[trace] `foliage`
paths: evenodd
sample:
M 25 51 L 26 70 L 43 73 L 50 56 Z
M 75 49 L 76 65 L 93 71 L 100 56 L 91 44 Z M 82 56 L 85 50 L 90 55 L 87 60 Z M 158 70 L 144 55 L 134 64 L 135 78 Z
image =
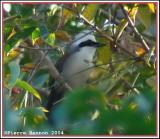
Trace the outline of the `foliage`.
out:
M 67 134 L 83 134 L 118 135 L 156 135 L 156 71 L 155 67 L 156 31 L 156 7 L 153 3 L 147 4 L 126 4 L 120 5 L 116 4 L 37 4 L 22 4 L 5 4 L 5 7 L 11 6 L 10 11 L 4 9 L 4 89 L 5 98 L 3 98 L 5 119 L 5 130 L 22 131 L 26 131 L 31 130 L 35 131 L 52 130 L 58 130 L 63 131 Z M 64 100 L 51 111 L 51 115 L 52 125 L 49 124 L 46 116 L 48 112 L 45 108 L 48 98 L 48 93 L 51 88 L 50 81 L 51 73 L 49 69 L 50 65 L 46 65 L 45 61 L 38 55 L 38 51 L 42 51 L 55 64 L 67 50 L 66 46 L 70 44 L 74 36 L 81 31 L 86 29 L 93 30 L 97 41 L 105 45 L 98 49 L 95 57 L 93 70 L 90 74 L 87 85 L 82 89 L 74 89 L 66 95 Z M 149 48 L 149 52 L 145 48 L 140 37 L 132 30 L 137 29 Z M 121 5 L 135 25 L 133 27 L 124 14 Z M 106 35 L 111 37 L 114 41 L 107 39 Z

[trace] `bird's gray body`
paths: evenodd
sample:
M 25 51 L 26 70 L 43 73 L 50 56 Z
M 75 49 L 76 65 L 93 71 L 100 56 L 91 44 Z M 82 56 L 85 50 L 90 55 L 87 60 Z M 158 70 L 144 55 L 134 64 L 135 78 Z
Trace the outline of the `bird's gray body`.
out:
M 56 65 L 56 67 L 59 71 L 64 79 L 64 81 L 68 83 L 69 84 L 71 88 L 76 88 L 83 87 L 88 84 L 87 83 L 88 78 L 91 72 L 92 68 L 89 68 L 94 66 L 93 61 L 94 55 L 95 57 L 96 47 L 100 47 L 100 44 L 96 42 L 96 40 L 93 34 L 88 30 L 84 30 L 86 31 L 83 31 L 77 35 L 75 37 L 69 49 L 65 54 L 59 61 Z M 46 109 L 50 110 L 54 104 L 64 96 L 65 90 L 54 87 L 53 87 L 50 94 L 49 99 L 47 104 Z

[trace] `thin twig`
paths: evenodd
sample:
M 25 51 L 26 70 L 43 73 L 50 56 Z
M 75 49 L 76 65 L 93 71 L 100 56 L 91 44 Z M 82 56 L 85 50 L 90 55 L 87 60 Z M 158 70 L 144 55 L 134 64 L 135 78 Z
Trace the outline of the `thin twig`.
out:
M 114 17 L 108 13 L 108 12 L 103 9 L 100 9 L 103 14 L 109 19 L 109 16 L 111 18 L 110 22 L 114 22 L 113 23 L 118 25 L 120 22 L 116 17 Z
M 63 97 L 63 98 L 59 100 L 54 103 L 53 103 L 52 107 L 53 106 L 65 100 L 66 98 L 67 97 Z
M 36 63 L 29 76 L 28 82 L 30 83 L 34 75 L 41 64 L 48 52 L 49 51 L 44 52 L 43 58 L 42 56 L 39 61 Z
M 137 80 L 140 75 L 140 73 L 138 73 L 133 82 L 131 86 L 131 88 L 134 88 L 134 90 L 137 94 L 141 93 L 134 87 Z M 130 89 L 129 94 L 131 91 Z
M 40 58 L 40 60 L 36 63 L 34 67 L 31 71 L 27 82 L 29 83 L 33 80 L 32 79 L 34 76 L 37 70 L 41 64 L 48 52 L 49 51 L 45 51 L 45 52 L 44 56 Z M 31 106 L 33 106 L 33 98 L 34 100 L 33 95 L 29 94 L 28 94 L 28 97 L 30 101 Z
M 47 88 L 42 87 L 44 88 L 40 88 L 36 87 L 35 89 L 38 91 L 41 96 L 48 97 L 50 93 L 47 89 Z
M 61 7 L 60 16 L 58 24 L 56 30 L 57 32 L 59 30 L 62 24 L 64 18 L 63 15 L 64 8 L 62 3 Z
M 140 73 L 138 73 L 135 79 L 132 84 L 132 86 L 133 88 L 137 80 L 140 75 Z
M 121 5 L 120 4 L 121 9 L 123 12 L 128 21 L 133 29 L 134 33 L 137 35 L 144 47 L 147 52 L 149 52 L 150 49 L 143 37 L 139 32 L 137 28 L 135 26 L 133 22 L 129 16 L 124 9 L 125 8 Z
M 69 80 L 75 76 L 81 73 L 86 71 L 97 67 L 97 68 L 101 68 L 101 69 L 106 70 L 106 68 L 102 68 L 100 67 L 102 66 L 106 66 L 112 63 L 110 61 L 109 63 L 105 64 L 107 63 L 103 64 L 105 63 L 102 64 L 94 65 L 84 69 L 78 72 L 74 73 L 71 75 L 70 74 Z M 113 61 L 112 64 L 115 63 L 123 62 L 124 61 L 135 60 L 135 58 L 131 58 L 126 60 L 121 60 Z M 68 81 L 67 79 L 66 81 Z
M 6 22 L 10 20 L 12 20 L 18 17 L 18 15 L 12 15 L 14 16 L 10 16 L 3 19 L 5 20 L 2 21 Z
M 103 79 L 102 78 L 98 78 L 98 79 L 91 82 L 89 83 L 93 83 L 93 84 L 97 82 L 101 81 L 104 79 L 109 79 L 113 74 L 117 74 L 124 70 L 125 69 L 120 69 L 116 70 L 112 70 L 109 75 L 107 73 L 107 75 L 103 77 Z M 128 65 L 127 64 L 128 67 L 134 64 L 134 63 L 135 62 L 131 63 Z M 105 69 L 106 71 L 108 70 L 106 69 Z
M 36 47 L 32 47 L 21 45 L 18 47 L 23 48 L 33 50 L 39 51 L 40 50 L 45 51 L 50 50 L 54 50 L 60 47 L 56 46 L 52 47 L 54 48 L 42 48 Z
M 141 93 L 140 92 L 140 91 L 135 88 L 133 84 L 131 85 L 126 79 L 122 78 L 120 79 L 123 80 L 126 85 L 133 91 L 137 94 Z

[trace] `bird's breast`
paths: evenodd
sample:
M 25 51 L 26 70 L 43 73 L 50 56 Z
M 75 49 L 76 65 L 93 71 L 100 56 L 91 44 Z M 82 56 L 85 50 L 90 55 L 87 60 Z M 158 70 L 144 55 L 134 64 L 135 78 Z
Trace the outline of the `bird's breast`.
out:
M 93 68 L 89 68 L 93 66 L 93 65 L 92 61 L 95 54 L 96 48 L 92 47 L 83 47 L 78 51 L 70 55 L 68 59 L 65 62 L 63 66 L 62 76 L 64 77 L 65 81 L 67 81 L 70 86 L 73 87 L 77 87 L 86 84 L 87 81 L 90 73 L 92 69 Z

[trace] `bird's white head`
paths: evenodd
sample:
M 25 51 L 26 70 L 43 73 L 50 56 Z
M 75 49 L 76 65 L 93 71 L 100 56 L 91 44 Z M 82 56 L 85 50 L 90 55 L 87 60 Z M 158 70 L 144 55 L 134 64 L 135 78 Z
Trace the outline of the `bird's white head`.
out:
M 96 40 L 92 30 L 83 30 L 83 31 L 76 35 L 73 40 L 71 47 L 75 47 L 79 46 L 82 42 L 86 42 L 88 40 L 92 40 L 90 41 L 96 42 Z

